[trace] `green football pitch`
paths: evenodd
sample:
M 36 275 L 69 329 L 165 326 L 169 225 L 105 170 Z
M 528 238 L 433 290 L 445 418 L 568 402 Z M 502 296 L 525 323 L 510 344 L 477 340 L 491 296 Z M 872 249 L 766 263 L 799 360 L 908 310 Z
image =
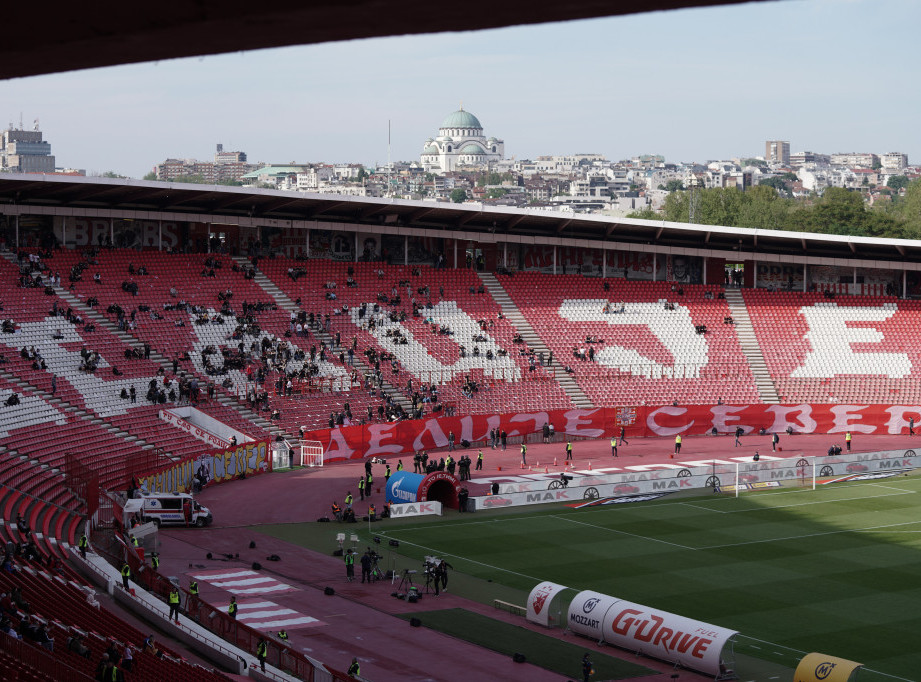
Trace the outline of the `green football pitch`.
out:
M 400 542 L 401 564 L 435 554 L 452 564 L 457 587 L 485 601 L 500 597 L 523 605 L 527 594 L 538 581 L 551 580 L 577 590 L 589 589 L 740 631 L 737 652 L 790 666 L 803 652 L 816 651 L 858 661 L 879 674 L 861 673 L 860 679 L 921 679 L 921 477 L 896 477 L 823 486 L 817 490 L 794 488 L 732 496 L 712 494 L 574 509 L 560 506 L 482 512 L 465 515 L 450 512 L 446 517 L 409 519 L 374 526 L 375 535 Z

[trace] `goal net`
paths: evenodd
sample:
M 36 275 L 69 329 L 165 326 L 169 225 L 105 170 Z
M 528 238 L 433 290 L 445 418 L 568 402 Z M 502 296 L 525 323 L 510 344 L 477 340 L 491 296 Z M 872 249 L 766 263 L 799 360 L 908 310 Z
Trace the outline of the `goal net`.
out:
M 815 489 L 817 474 L 822 458 L 810 457 L 781 458 L 773 454 L 761 455 L 757 460 L 753 459 L 741 461 L 737 459 L 735 463 L 724 467 L 719 485 L 719 492 L 737 495 L 745 492 L 792 486 Z
M 300 465 L 310 467 L 319 466 L 323 466 L 324 458 L 323 444 L 319 441 L 309 440 L 302 440 L 300 448 Z

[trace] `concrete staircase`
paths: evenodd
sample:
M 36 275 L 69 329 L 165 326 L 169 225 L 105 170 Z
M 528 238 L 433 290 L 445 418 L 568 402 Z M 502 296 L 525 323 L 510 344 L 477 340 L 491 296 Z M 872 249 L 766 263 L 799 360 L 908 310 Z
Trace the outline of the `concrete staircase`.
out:
M 298 312 L 302 309 L 293 301 L 273 282 L 260 270 L 256 268 L 254 281 L 273 299 L 278 307 L 289 312 Z M 401 406 L 406 413 L 410 414 L 413 408 L 410 400 L 391 384 L 384 380 L 382 387 L 383 392 Z M 310 330 L 321 340 L 326 343 L 329 348 L 336 349 L 334 336 L 319 327 Z M 373 373 L 373 368 L 369 365 L 366 357 L 359 353 L 354 356 L 354 362 L 359 366 L 364 374 Z M 251 263 L 247 257 L 238 256 L 233 258 L 242 267 L 251 268 Z
M 756 386 L 763 402 L 767 404 L 780 404 L 780 399 L 773 381 L 768 370 L 740 290 L 731 288 L 725 288 L 725 295 L 741 346 L 753 374 Z
M 494 274 L 486 272 L 477 272 L 486 289 L 500 307 L 505 317 L 522 337 L 525 342 L 538 353 L 544 352 L 545 357 L 550 357 L 550 350 L 536 332 L 512 300 Z M 583 408 L 590 408 L 594 407 L 591 401 L 572 376 L 566 372 L 564 367 L 555 356 L 549 367 L 545 366 L 549 371 L 576 407 Z

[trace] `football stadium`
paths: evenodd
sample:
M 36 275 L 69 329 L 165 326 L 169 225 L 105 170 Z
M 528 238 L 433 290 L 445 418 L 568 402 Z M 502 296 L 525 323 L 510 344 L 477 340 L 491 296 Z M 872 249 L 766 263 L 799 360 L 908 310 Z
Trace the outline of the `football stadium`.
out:
M 8 617 L 57 641 L 52 679 L 85 679 L 97 663 L 79 652 L 132 647 L 137 671 L 151 679 L 209 679 L 243 674 L 270 679 L 348 679 L 351 664 L 364 679 L 578 679 L 586 653 L 596 679 L 814 679 L 817 670 L 844 669 L 847 679 L 916 679 L 921 661 L 913 644 L 918 540 L 915 422 L 921 415 L 913 338 L 921 308 L 915 299 L 920 243 L 713 227 L 622 219 L 575 219 L 505 209 L 420 205 L 407 201 L 282 196 L 276 191 L 170 186 L 148 182 L 6 175 L 0 179 L 0 208 L 7 234 L 1 261 L 3 499 Z M 42 647 L 6 652 L 25 671 Z M 236 216 L 235 206 L 259 202 L 263 217 Z
M 921 241 L 740 228 L 510 208 L 132 180 L 7 173 L 0 175 L 0 571 L 0 678 L 31 681 L 410 680 L 861 681 L 920 680 L 921 483 L 915 437 L 921 438 Z M 351 22 L 354 7 L 320 3 L 274 11 L 247 5 L 225 22 L 223 6 L 196 18 L 172 2 L 133 19 L 95 7 L 66 10 L 46 34 L 0 47 L 3 78 L 167 57 L 408 32 L 472 29 L 516 23 L 525 9 L 531 22 L 720 3 L 668 1 L 617 11 L 580 0 L 571 4 L 474 3 L 461 22 L 421 11 L 412 21 L 367 2 L 365 22 Z

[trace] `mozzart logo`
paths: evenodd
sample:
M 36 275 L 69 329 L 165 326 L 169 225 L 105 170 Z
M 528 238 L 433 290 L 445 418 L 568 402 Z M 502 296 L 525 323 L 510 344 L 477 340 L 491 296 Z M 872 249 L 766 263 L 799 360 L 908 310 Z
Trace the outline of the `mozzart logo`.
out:
M 832 662 L 822 662 L 816 667 L 815 671 L 815 675 L 818 680 L 823 680 L 829 677 L 833 671 L 837 666 L 837 664 Z
M 597 598 L 591 598 L 584 603 L 582 608 L 583 612 L 587 614 L 593 611 L 594 609 L 601 600 Z

